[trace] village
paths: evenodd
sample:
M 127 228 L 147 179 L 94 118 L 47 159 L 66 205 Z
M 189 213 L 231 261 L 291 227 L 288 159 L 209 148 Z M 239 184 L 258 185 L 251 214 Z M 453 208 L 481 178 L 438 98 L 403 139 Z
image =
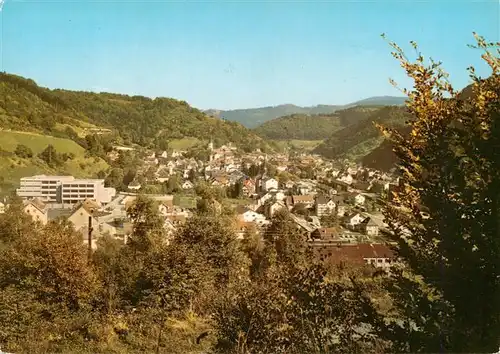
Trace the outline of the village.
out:
M 82 235 L 87 244 L 90 236 L 92 248 L 97 247 L 97 240 L 104 235 L 110 235 L 125 242 L 132 231 L 132 226 L 126 212 L 140 193 L 156 201 L 167 233 L 172 236 L 197 210 L 199 200 L 204 198 L 199 190 L 203 186 L 217 190 L 222 198 L 210 201 L 215 210 L 230 208 L 234 216 L 234 226 L 237 237 L 241 239 L 249 232 L 263 234 L 277 212 L 286 210 L 313 249 L 321 255 L 335 262 L 346 261 L 361 264 L 371 264 L 376 267 L 388 268 L 394 260 L 394 255 L 388 243 L 388 231 L 381 210 L 382 205 L 398 187 L 398 179 L 394 176 L 344 161 L 330 161 L 304 152 L 296 153 L 264 153 L 259 150 L 249 153 L 242 152 L 230 144 L 215 148 L 211 141 L 207 148 L 210 158 L 205 162 L 188 156 L 188 151 L 177 150 L 157 152 L 147 150 L 140 152 L 143 163 L 134 179 L 123 192 L 110 187 L 105 187 L 103 179 L 78 180 L 70 176 L 51 176 L 41 175 L 22 178 L 16 194 L 23 199 L 24 211 L 43 224 L 58 218 L 67 218 Z M 148 186 L 164 185 L 174 178 L 177 185 L 171 193 L 148 193 Z M 117 146 L 110 154 L 110 159 L 116 159 L 125 151 L 131 152 L 131 148 Z M 0 213 L 5 212 L 6 204 L 0 203 Z

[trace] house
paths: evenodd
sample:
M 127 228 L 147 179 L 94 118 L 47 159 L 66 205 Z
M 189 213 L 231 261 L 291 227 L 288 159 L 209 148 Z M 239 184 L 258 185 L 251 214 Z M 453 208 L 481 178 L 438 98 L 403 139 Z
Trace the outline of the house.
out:
M 283 172 L 287 170 L 288 168 L 288 166 L 284 164 L 282 166 L 281 164 L 276 167 L 276 168 L 278 172 Z
M 141 188 L 141 184 L 136 181 L 132 181 L 128 186 L 128 189 L 131 190 L 139 190 Z
M 349 215 L 347 215 L 344 219 L 344 223 L 348 228 L 353 229 L 357 228 L 359 224 L 360 224 L 366 219 L 359 213 L 353 213 Z
M 379 235 L 379 225 L 371 218 L 369 217 L 367 218 L 361 222 L 360 227 L 364 233 L 368 236 L 373 236 L 375 237 Z
M 211 178 L 211 185 L 214 186 L 228 186 L 229 184 L 229 180 L 227 176 L 225 175 L 217 175 Z
M 172 213 L 174 210 L 173 200 L 164 200 L 160 202 L 158 206 L 159 213 L 164 216 L 166 216 Z
M 347 209 L 344 203 L 345 198 L 344 195 L 340 195 L 339 194 L 331 196 L 331 200 L 336 204 L 336 211 L 338 216 L 343 217 L 347 211 Z
M 159 156 L 159 157 L 164 158 L 168 158 L 168 153 L 166 150 L 162 152 L 161 153 Z
M 39 222 L 43 225 L 47 224 L 48 220 L 47 210 L 46 206 L 42 201 L 37 198 L 34 199 L 25 201 L 24 200 L 24 204 L 23 211 L 31 216 L 34 222 Z
M 0 201 L 0 214 L 1 214 L 5 213 L 6 207 L 5 203 L 4 203 Z
M 261 188 L 264 192 L 268 191 L 272 189 L 278 189 L 278 185 L 279 185 L 278 181 L 275 179 L 274 178 L 264 177 L 261 181 Z
M 297 226 L 298 230 L 303 234 L 306 239 L 309 239 L 311 234 L 315 229 L 315 227 L 314 227 L 304 219 L 293 214 L 290 214 L 290 216 Z
M 351 174 L 346 174 L 342 176 L 338 179 L 341 181 L 349 185 L 353 183 L 354 180 Z
M 336 206 L 335 202 L 333 200 L 322 195 L 319 196 L 315 198 L 315 205 L 316 215 L 319 217 L 332 214 L 335 210 Z
M 315 240 L 319 240 L 326 241 L 335 240 L 339 239 L 339 231 L 337 228 L 331 227 L 329 228 L 318 228 L 311 233 L 311 239 Z
M 378 180 L 373 180 L 371 183 L 370 190 L 372 193 L 376 193 L 380 194 L 385 191 L 388 190 L 389 186 L 389 183 L 384 181 Z
M 307 184 L 303 183 L 299 183 L 296 187 L 297 192 L 301 195 L 306 195 L 310 193 L 312 191 L 310 186 Z
M 257 201 L 259 206 L 265 205 L 267 202 L 272 200 L 275 199 L 276 194 L 274 193 L 268 192 L 260 197 Z
M 185 152 L 186 151 L 182 151 L 174 150 L 173 151 L 171 155 L 172 158 L 177 158 L 182 156 Z
M 280 210 L 285 209 L 287 209 L 286 205 L 281 201 L 275 201 L 273 202 L 267 203 L 265 206 L 265 213 L 268 218 L 272 218 L 275 214 L 277 212 Z
M 236 209 L 237 218 L 246 222 L 252 222 L 261 223 L 261 222 L 266 220 L 265 216 L 250 209 L 245 206 L 238 206 Z
M 187 180 L 185 181 L 184 182 L 181 187 L 185 190 L 189 189 L 193 189 L 194 188 L 194 184 L 191 181 Z
M 318 227 L 311 233 L 310 242 L 309 244 L 313 247 L 337 247 L 343 244 L 349 244 L 356 243 L 356 237 L 342 229 L 333 227 L 327 228 Z
M 312 208 L 314 205 L 315 201 L 313 196 L 311 195 L 294 195 L 290 198 L 292 198 L 292 205 L 294 206 L 298 204 L 302 204 L 306 207 L 308 208 Z
M 357 205 L 363 205 L 365 203 L 366 199 L 366 198 L 363 194 L 359 193 L 355 194 L 353 196 L 354 203 Z
M 169 178 L 173 171 L 173 168 L 163 167 L 156 172 L 156 181 L 163 183 L 167 182 Z
M 91 200 L 87 199 L 76 204 L 67 220 L 73 224 L 76 231 L 82 234 L 84 239 L 88 244 L 88 239 L 87 239 L 89 228 L 89 223 L 91 223 L 93 233 L 92 248 L 96 248 L 96 240 L 100 235 L 100 231 L 98 226 L 98 222 L 99 210 L 100 206 L 95 202 Z
M 255 194 L 256 192 L 256 188 L 255 181 L 251 179 L 248 178 L 243 181 L 243 194 L 246 196 L 250 196 Z

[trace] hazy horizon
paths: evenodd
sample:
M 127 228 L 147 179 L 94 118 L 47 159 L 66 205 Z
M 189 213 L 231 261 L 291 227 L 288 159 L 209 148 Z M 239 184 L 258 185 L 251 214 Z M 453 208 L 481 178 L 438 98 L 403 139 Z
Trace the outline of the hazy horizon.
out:
M 1 28 L 1 67 L 4 71 L 33 79 L 41 86 L 74 90 L 99 91 L 155 97 L 170 97 L 185 101 L 197 108 L 227 110 L 275 106 L 289 104 L 300 106 L 341 105 L 375 96 L 403 96 L 387 82 L 391 77 L 407 88 L 409 83 L 398 63 L 390 54 L 391 48 L 379 35 L 385 33 L 410 53 L 409 40 L 416 40 L 423 54 L 443 62 L 453 84 L 460 89 L 468 85 L 467 67 L 474 64 L 480 74 L 486 74 L 478 52 L 467 47 L 473 40 L 473 30 L 491 41 L 499 41 L 498 1 L 452 1 L 419 2 L 401 1 L 358 2 L 172 2 L 126 2 L 82 1 L 65 3 L 57 2 L 35 2 L 7 0 L 0 14 Z M 444 24 L 443 13 L 454 20 Z

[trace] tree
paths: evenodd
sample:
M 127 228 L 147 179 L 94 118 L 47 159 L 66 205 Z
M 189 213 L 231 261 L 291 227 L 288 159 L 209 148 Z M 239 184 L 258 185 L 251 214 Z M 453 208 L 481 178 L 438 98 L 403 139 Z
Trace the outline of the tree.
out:
M 189 219 L 179 232 L 175 235 L 173 243 L 188 246 L 199 254 L 200 259 L 214 270 L 215 277 L 219 284 L 228 284 L 239 271 L 239 267 L 242 261 L 243 254 L 236 238 L 235 231 L 229 219 L 222 217 L 214 217 L 210 215 L 196 215 Z
M 255 227 L 250 227 L 245 231 L 241 245 L 243 252 L 245 252 L 251 263 L 250 266 L 250 276 L 255 279 L 262 276 L 266 263 L 265 243 L 263 238 L 257 231 Z
M 251 164 L 248 170 L 248 176 L 252 178 L 255 178 L 260 172 L 259 166 L 255 165 L 257 164 Z
M 46 149 L 45 149 L 37 156 L 41 159 L 46 162 L 48 166 L 54 167 L 61 164 L 61 160 L 59 155 L 53 145 L 49 144 Z
M 161 245 L 165 243 L 166 239 L 165 231 L 163 227 L 164 222 L 159 214 L 158 207 L 155 201 L 143 195 L 139 195 L 131 206 L 127 210 L 127 214 L 133 225 L 132 234 L 128 243 L 127 246 L 137 252 L 146 254 L 154 249 L 161 247 Z
M 192 184 L 193 182 L 194 184 L 197 179 L 197 173 L 196 169 L 192 168 L 190 170 L 189 169 L 188 180 L 192 182 Z
M 33 153 L 31 149 L 25 145 L 21 144 L 18 144 L 14 152 L 18 157 L 25 158 L 29 158 L 33 157 Z
M 407 107 L 414 118 L 409 122 L 409 135 L 381 127 L 383 131 L 392 142 L 399 161 L 398 168 L 401 173 L 402 186 L 387 205 L 384 212 L 398 246 L 397 251 L 407 267 L 394 272 L 388 284 L 395 304 L 395 316 L 403 320 L 390 326 L 390 336 L 396 352 L 495 352 L 500 346 L 500 202 L 498 195 L 500 188 L 500 67 L 499 50 L 493 51 L 483 38 L 475 35 L 479 49 L 483 50 L 483 58 L 493 71 L 487 79 L 479 79 L 470 68 L 473 84 L 468 94 L 455 91 L 449 83 L 439 64 L 432 61 L 428 66 L 412 41 L 412 45 L 417 51 L 417 59 L 412 63 L 397 45 L 392 43 L 394 54 L 414 83 L 414 91 L 405 91 L 408 96 Z M 421 211 L 424 206 L 429 212 L 430 217 L 423 217 Z
M 172 193 L 176 193 L 180 191 L 182 189 L 181 186 L 179 177 L 176 175 L 171 175 L 167 182 L 167 193 L 171 194 Z
M 238 199 L 243 197 L 243 182 L 242 180 L 238 180 L 234 185 L 230 187 L 230 191 L 229 192 L 232 198 L 236 198 Z
M 339 226 L 339 220 L 337 212 L 335 210 L 331 213 L 326 215 L 321 216 L 320 220 L 323 227 L 334 227 Z
M 0 214 L 0 243 L 11 243 L 29 236 L 29 235 L 37 230 L 37 226 L 31 217 L 23 211 L 23 207 L 24 207 L 22 199 L 16 195 L 8 199 L 8 207 L 4 214 Z
M 2 328 L 0 340 L 14 347 L 26 346 L 25 340 L 28 336 L 33 340 L 39 341 L 46 336 L 69 336 L 70 328 L 75 326 L 80 314 L 88 311 L 97 289 L 96 277 L 87 259 L 87 251 L 82 241 L 81 235 L 64 223 L 51 222 L 41 229 L 34 228 L 31 232 L 13 241 L 8 248 L 0 250 L 0 298 L 5 301 L 0 314 Z M 80 321 L 81 329 L 85 326 Z
M 99 289 L 100 293 L 98 297 L 102 302 L 102 306 L 106 314 L 111 315 L 119 304 L 120 298 L 120 279 L 123 257 L 121 257 L 124 243 L 108 235 L 105 236 L 98 239 L 97 244 L 97 248 L 93 255 L 93 262 L 97 271 L 97 275 L 102 286 Z
M 217 303 L 213 316 L 217 340 L 214 350 L 219 353 L 357 353 L 383 352 L 385 343 L 378 340 L 377 334 L 369 324 L 381 321 L 370 299 L 364 294 L 364 286 L 353 279 L 346 282 L 333 282 L 327 279 L 326 269 L 318 264 L 309 264 L 303 268 L 298 268 L 293 272 L 267 273 L 261 281 L 248 282 L 242 281 L 239 287 L 224 294 Z
M 113 168 L 109 174 L 105 179 L 105 185 L 109 187 L 113 187 L 117 189 L 118 190 L 123 190 L 124 188 L 124 171 L 120 168 Z
M 266 251 L 269 255 L 270 263 L 273 263 L 276 259 L 276 266 L 283 268 L 294 269 L 299 268 L 308 263 L 308 256 L 306 240 L 305 236 L 299 231 L 297 226 L 290 216 L 287 210 L 281 209 L 273 216 L 271 224 L 267 228 L 264 234 L 264 238 L 266 243 Z

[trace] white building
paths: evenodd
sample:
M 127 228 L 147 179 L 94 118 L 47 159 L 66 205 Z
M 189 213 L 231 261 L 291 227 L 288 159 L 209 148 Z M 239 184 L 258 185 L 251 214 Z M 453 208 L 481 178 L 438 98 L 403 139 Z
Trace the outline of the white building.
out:
M 264 178 L 261 183 L 262 191 L 266 192 L 272 189 L 278 189 L 278 186 L 279 184 L 277 180 L 273 178 Z
M 117 191 L 113 188 L 108 188 L 104 187 L 104 179 L 76 179 L 72 176 L 55 176 L 37 175 L 35 176 L 21 178 L 20 183 L 20 188 L 16 189 L 17 195 L 25 199 L 29 199 L 38 198 L 46 203 L 52 203 L 75 204 L 86 199 L 91 199 L 103 204 L 109 203 L 115 195 Z

